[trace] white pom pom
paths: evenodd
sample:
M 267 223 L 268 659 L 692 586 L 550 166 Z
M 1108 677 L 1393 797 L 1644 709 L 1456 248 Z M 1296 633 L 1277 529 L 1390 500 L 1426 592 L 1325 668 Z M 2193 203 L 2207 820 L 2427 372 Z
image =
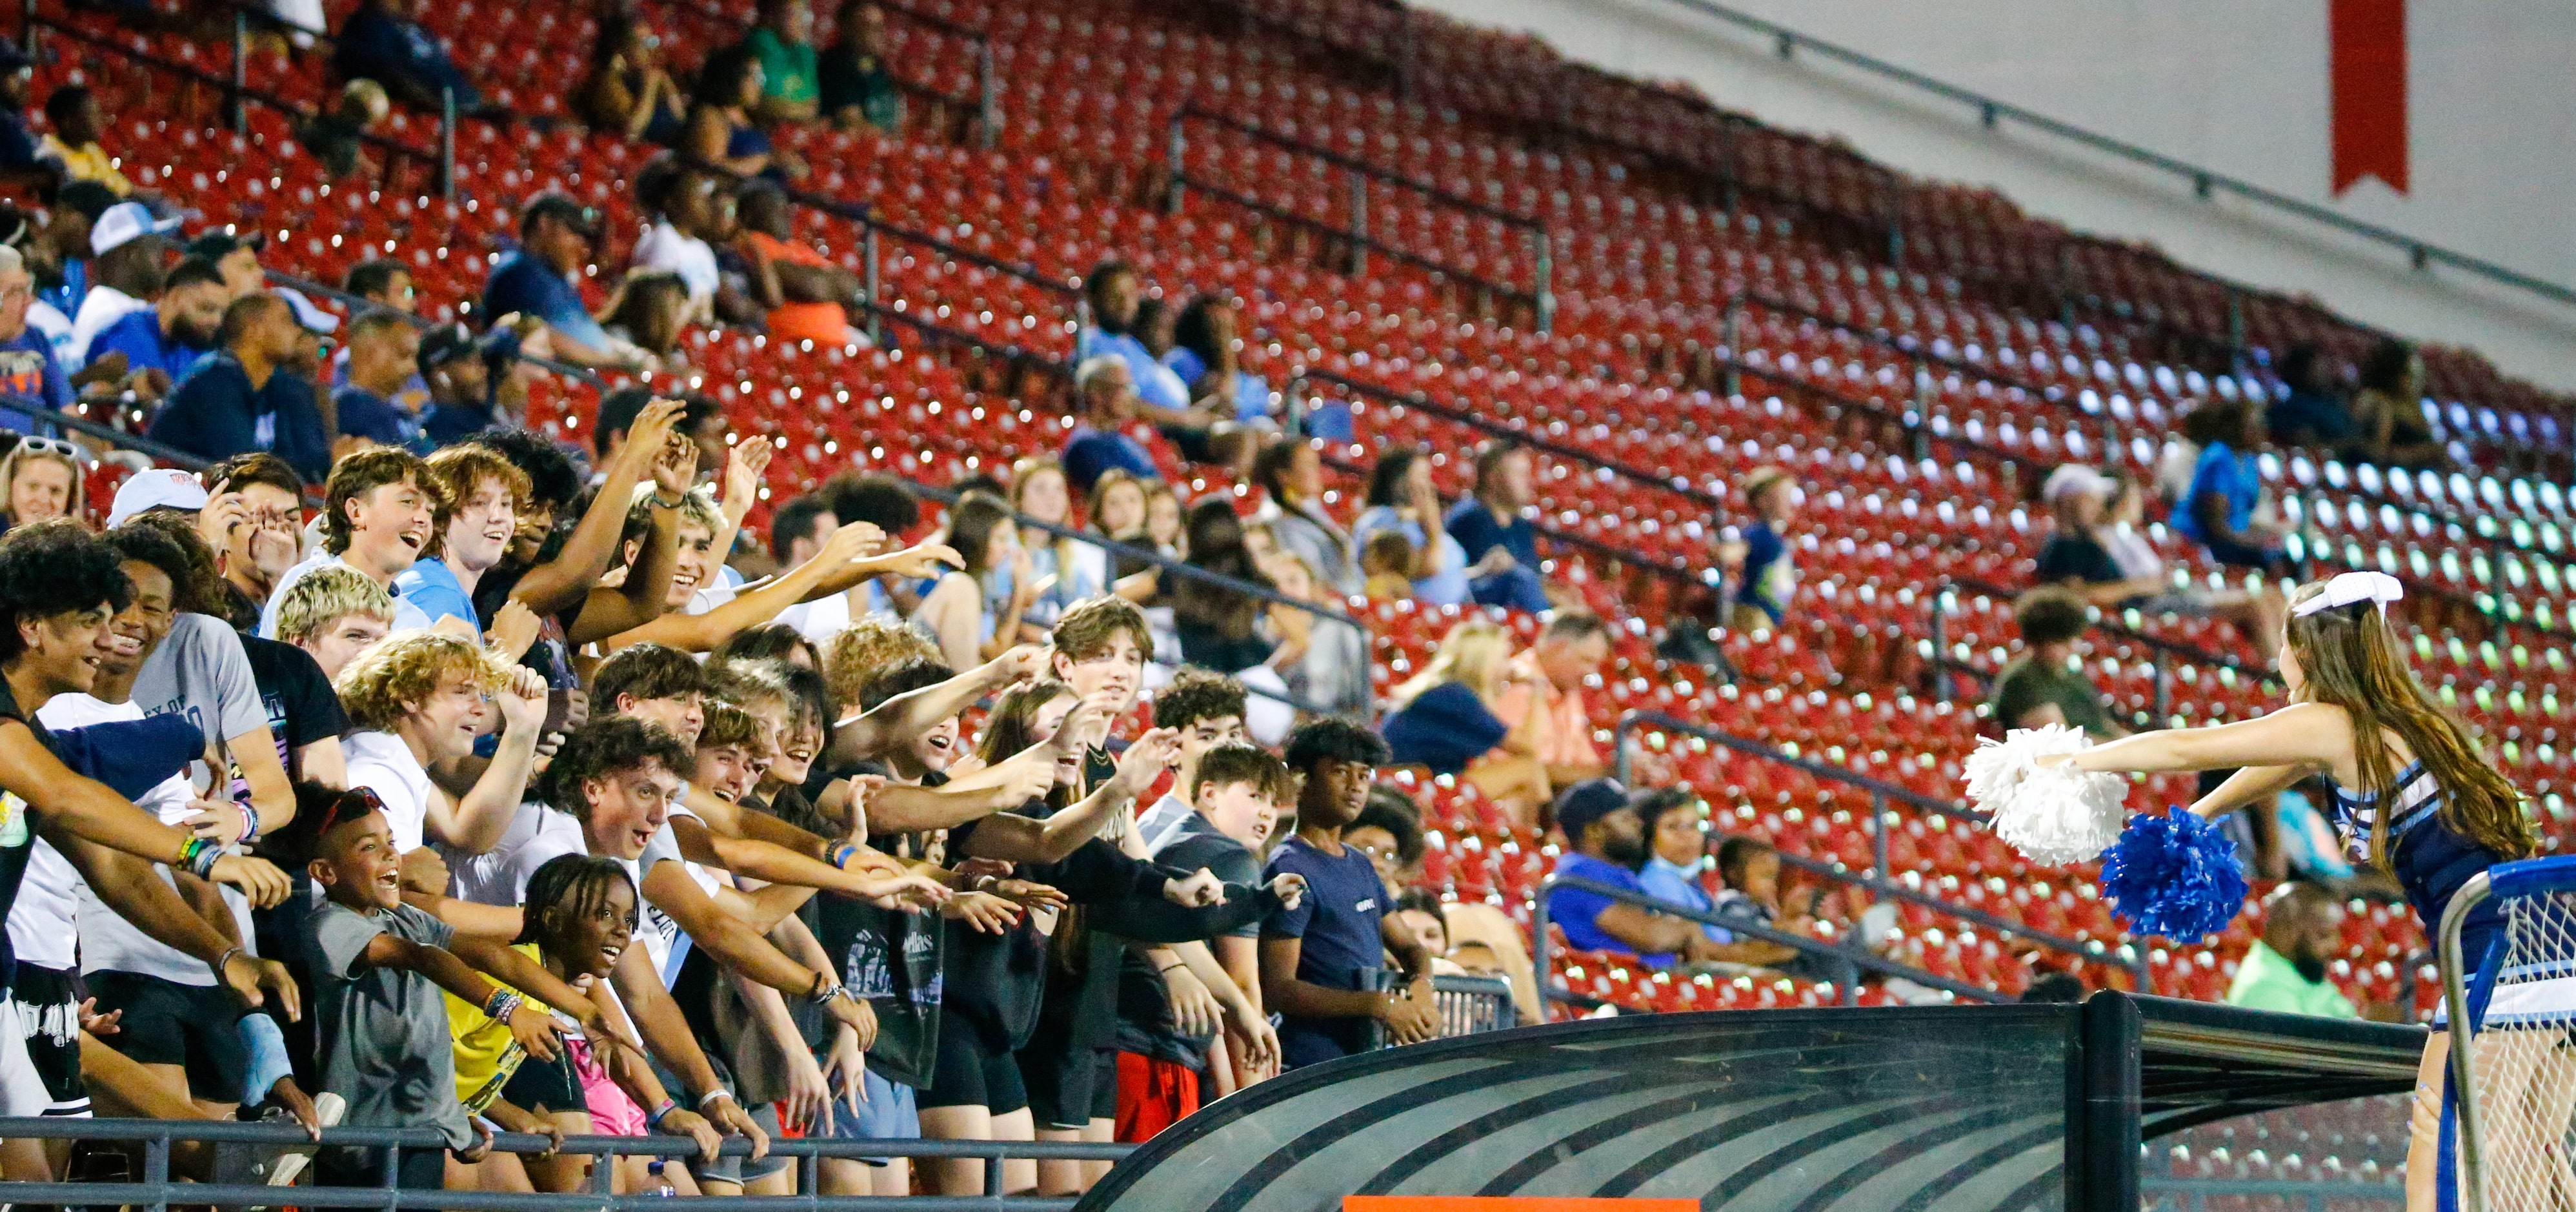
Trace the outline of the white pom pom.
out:
M 2039 729 L 2013 729 L 2002 742 L 1986 739 L 1965 763 L 1967 793 L 1973 807 L 1992 815 L 1996 834 L 2032 861 L 2046 866 L 2064 866 L 2091 860 L 2117 840 L 2125 823 L 2126 781 L 2115 774 L 2079 772 L 2068 766 L 2040 767 L 2036 761 L 2043 756 L 2074 753 L 2090 747 L 2090 741 L 2080 729 L 2052 724 Z

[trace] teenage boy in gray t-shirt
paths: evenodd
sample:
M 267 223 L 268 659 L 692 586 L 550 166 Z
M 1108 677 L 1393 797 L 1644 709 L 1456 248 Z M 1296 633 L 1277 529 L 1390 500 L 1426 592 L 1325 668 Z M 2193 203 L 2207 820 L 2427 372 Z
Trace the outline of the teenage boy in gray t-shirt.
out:
M 504 1023 L 533 1057 L 551 1061 L 561 1046 L 547 1008 L 515 991 L 520 988 L 585 1022 L 599 1017 L 592 1004 L 521 954 L 496 944 L 457 940 L 448 926 L 400 899 L 400 862 L 387 821 L 371 791 L 340 792 L 308 784 L 299 787 L 296 834 L 309 839 L 310 873 L 328 900 L 308 921 L 311 971 L 318 989 L 317 1037 L 323 1088 L 345 1098 L 347 1126 L 437 1126 L 461 1163 L 479 1162 L 491 1148 L 489 1129 L 466 1115 L 456 1095 L 449 1017 L 440 990 L 452 993 Z M 330 1150 L 320 1155 L 320 1178 L 325 1185 L 380 1185 L 383 1179 L 374 1150 Z M 436 1190 L 444 1185 L 444 1156 L 434 1149 L 404 1152 L 395 1184 L 405 1189 Z M 479 965 L 509 984 L 498 988 L 474 970 Z

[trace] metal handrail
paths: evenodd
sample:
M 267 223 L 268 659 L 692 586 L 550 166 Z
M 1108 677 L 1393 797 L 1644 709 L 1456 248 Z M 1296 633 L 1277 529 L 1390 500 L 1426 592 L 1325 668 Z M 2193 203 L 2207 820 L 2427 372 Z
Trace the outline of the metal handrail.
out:
M 275 1147 L 310 1146 L 312 1141 L 298 1125 L 207 1120 L 0 1118 L 0 1139 L 123 1141 L 144 1145 L 143 1176 L 140 1182 L 0 1182 L 0 1197 L 22 1205 L 124 1205 L 165 1212 L 171 1204 L 272 1205 L 287 1193 L 296 1207 L 512 1212 L 647 1212 L 668 1207 L 655 1193 L 611 1194 L 612 1166 L 594 1163 L 586 1192 L 405 1191 L 392 1186 L 294 1186 L 188 1184 L 172 1183 L 169 1171 L 173 1143 L 192 1142 Z M 727 1205 L 743 1212 L 865 1212 L 879 1208 L 943 1212 L 1059 1212 L 1074 1200 L 1002 1196 L 1001 1170 L 1006 1159 L 1118 1161 L 1134 1147 L 1115 1143 L 904 1139 L 779 1139 L 772 1140 L 770 1154 L 799 1160 L 800 1196 L 735 1197 Z M 986 1196 L 887 1197 L 818 1195 L 817 1164 L 823 1158 L 859 1159 L 889 1157 L 983 1161 Z M 541 1135 L 495 1132 L 494 1150 L 522 1154 L 557 1152 L 603 1160 L 613 1156 L 687 1157 L 698 1153 L 696 1142 L 683 1136 L 566 1136 L 559 1144 Z M 322 1147 L 352 1147 L 396 1153 L 403 1149 L 445 1151 L 445 1135 L 435 1128 L 335 1127 L 321 1130 Z M 750 1142 L 736 1137 L 722 1142 L 722 1155 L 747 1155 Z
M 251 87 L 243 80 L 223 77 L 197 67 L 134 48 L 60 20 L 36 13 L 36 0 L 28 0 L 23 13 L 25 43 L 32 45 L 39 29 L 218 90 L 236 105 L 243 101 L 253 102 L 302 120 L 316 116 L 296 102 L 266 90 Z M 360 132 L 356 137 L 363 143 L 391 152 L 433 163 L 440 161 L 439 153 L 371 132 Z
M 1369 251 L 1375 249 L 1426 269 L 1530 302 L 1535 330 L 1543 334 L 1553 329 L 1555 302 L 1552 287 L 1552 236 L 1543 220 L 1507 211 L 1318 144 L 1288 136 L 1184 101 L 1169 120 L 1165 147 L 1166 207 L 1177 214 L 1190 187 L 1196 186 L 1230 202 L 1320 228 L 1352 242 L 1351 274 L 1365 276 Z M 1350 215 L 1346 230 L 1191 179 L 1186 170 L 1186 124 L 1196 120 L 1328 165 L 1349 173 Z M 1369 238 L 1369 187 L 1371 181 L 1414 192 L 1439 205 L 1526 232 L 1533 251 L 1532 284 L 1524 291 Z
M 1212 584 L 1274 606 L 1294 609 L 1355 628 L 1362 635 L 1363 651 L 1374 651 L 1374 636 L 1362 615 L 1289 597 L 1269 586 L 1196 567 L 1153 548 L 1121 541 L 1038 519 L 1014 509 L 1011 514 L 1014 524 L 1039 530 L 1057 538 L 1093 545 L 1116 557 L 1140 563 L 1188 579 Z M 1294 695 L 1248 686 L 1244 689 L 1257 696 L 1278 701 L 1311 715 L 1351 718 L 1347 713 L 1326 709 Z M 963 495 L 958 490 L 906 479 L 905 483 L 912 492 L 950 506 Z M 1372 723 L 1375 715 L 1373 692 L 1370 706 L 1364 709 L 1357 722 Z
M 930 85 L 897 78 L 897 86 L 944 102 L 975 107 L 979 142 L 987 149 L 997 144 L 1000 131 L 999 84 L 991 35 L 981 30 L 889 0 L 879 0 L 876 6 L 890 15 L 935 32 L 967 41 L 975 48 L 977 95 L 965 98 Z M 689 12 L 705 20 L 736 29 L 748 29 L 757 23 L 747 22 L 709 0 L 690 0 L 672 5 L 675 10 Z
M 2133 945 L 2122 944 L 2125 961 L 2106 955 L 2107 949 L 2025 926 L 1972 907 L 1903 887 L 1896 879 L 1889 858 L 1888 804 L 1898 802 L 1980 828 L 1984 819 L 1971 809 L 1829 763 L 1797 755 L 1702 724 L 1689 722 L 1662 712 L 1632 710 L 1622 714 L 1613 729 L 1614 775 L 1624 783 L 1630 779 L 1632 759 L 1628 735 L 1641 727 L 1681 733 L 1765 762 L 1787 766 L 1821 779 L 1842 783 L 1867 792 L 1872 861 L 1867 874 L 1850 873 L 1842 863 L 1805 859 L 1781 851 L 1782 861 L 1978 923 L 1988 928 L 2026 938 L 2084 961 L 2124 967 L 2131 971 L 2141 992 L 2149 988 L 2146 962 Z
M 1689 484 L 1683 477 L 1660 475 L 1634 465 L 1481 416 L 1464 408 L 1435 401 L 1418 393 L 1403 392 L 1314 367 L 1297 371 L 1294 378 L 1324 383 L 1395 406 L 1418 410 L 1555 457 L 1605 470 L 1636 483 L 1675 493 L 1713 510 L 1724 509 L 1724 497 Z
M 1542 997 L 1555 1000 L 1562 989 L 1553 978 L 1553 942 L 1548 904 L 1551 891 L 1561 887 L 1588 892 L 1665 915 L 1723 929 L 1735 935 L 1791 947 L 1805 955 L 1818 956 L 1836 964 L 1847 979 L 1832 982 L 1843 1006 L 1857 1006 L 1861 971 L 1898 977 L 1957 996 L 1985 1002 L 2010 1001 L 1998 991 L 1949 978 L 1869 953 L 1866 949 L 1846 943 L 1828 943 L 1805 935 L 1739 919 L 1723 919 L 1636 891 L 1581 877 L 1553 873 L 1541 882 L 1533 906 L 1532 928 Z
M 2417 269 L 2442 263 L 2562 304 L 2576 305 L 2576 290 L 2308 202 L 1999 100 L 1849 48 L 1806 35 L 1779 24 L 1711 0 L 1669 0 L 1678 6 L 1770 38 L 1784 61 L 1802 49 L 1974 109 L 1981 123 L 1991 129 L 2004 120 L 2185 179 L 2201 198 L 2223 191 L 2290 215 L 2403 251 Z

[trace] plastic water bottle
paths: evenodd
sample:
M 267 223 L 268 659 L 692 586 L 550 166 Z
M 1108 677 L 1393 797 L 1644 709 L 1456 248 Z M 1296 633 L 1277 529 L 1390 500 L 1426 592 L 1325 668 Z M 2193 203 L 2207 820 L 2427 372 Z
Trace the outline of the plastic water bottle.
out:
M 657 1158 L 648 1164 L 649 1181 L 653 1196 L 663 1198 L 676 1197 L 677 1192 L 668 1180 L 665 1173 L 666 1161 Z

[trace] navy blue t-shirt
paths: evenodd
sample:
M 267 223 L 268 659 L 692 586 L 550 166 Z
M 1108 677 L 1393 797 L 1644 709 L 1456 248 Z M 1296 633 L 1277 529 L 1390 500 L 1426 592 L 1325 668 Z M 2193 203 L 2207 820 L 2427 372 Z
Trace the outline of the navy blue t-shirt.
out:
M 185 380 L 151 422 L 146 437 L 212 461 L 256 451 L 271 451 L 289 463 L 309 482 L 320 482 L 328 476 L 331 459 L 310 382 L 288 369 L 274 370 L 265 385 L 254 389 L 241 363 L 229 353 L 218 353 Z
M 1495 546 L 1504 547 L 1521 567 L 1536 571 L 1541 566 L 1535 543 L 1535 530 L 1528 518 L 1516 515 L 1507 524 L 1497 521 L 1492 510 L 1476 497 L 1468 496 L 1452 507 L 1444 522 L 1445 530 L 1460 544 L 1470 565 L 1480 560 Z
M 1087 494 L 1106 471 L 1115 467 L 1143 479 L 1159 479 L 1162 475 L 1147 451 L 1132 438 L 1122 433 L 1084 427 L 1076 431 L 1062 452 L 1061 461 L 1068 482 L 1077 494 Z
M 1795 572 L 1788 548 L 1767 522 L 1757 522 L 1744 529 L 1741 536 L 1747 547 L 1743 568 L 1744 584 L 1739 588 L 1738 599 L 1763 611 L 1774 624 L 1783 621 L 1795 588 Z
M 340 435 L 364 438 L 382 445 L 412 448 L 419 436 L 418 424 L 391 402 L 361 387 L 347 386 L 339 389 L 334 395 Z
M 1275 850 L 1267 865 L 1265 879 L 1292 871 L 1304 877 L 1308 887 L 1297 908 L 1273 914 L 1261 927 L 1262 939 L 1296 938 L 1302 940 L 1296 979 L 1343 991 L 1376 988 L 1374 974 L 1384 969 L 1384 942 L 1379 928 L 1390 898 L 1365 853 L 1348 846 L 1338 858 L 1293 835 Z M 1283 1067 L 1310 1065 L 1367 1049 L 1373 1020 L 1367 1017 L 1325 1018 L 1285 1016 L 1279 1030 Z

